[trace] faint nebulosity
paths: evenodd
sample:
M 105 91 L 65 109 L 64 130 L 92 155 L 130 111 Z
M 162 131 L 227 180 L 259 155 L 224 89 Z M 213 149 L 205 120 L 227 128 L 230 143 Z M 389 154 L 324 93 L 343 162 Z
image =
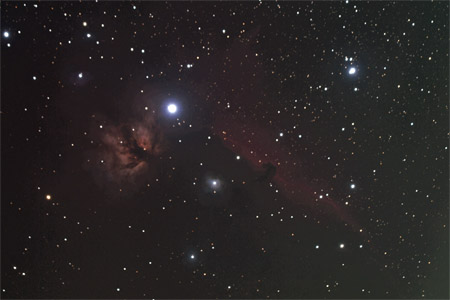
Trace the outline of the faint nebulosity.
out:
M 264 2 L 5 2 L 1 11 L 1 121 L 2 133 L 1 294 L 3 298 L 379 298 L 449 298 L 449 162 L 448 155 L 449 7 L 447 2 Z

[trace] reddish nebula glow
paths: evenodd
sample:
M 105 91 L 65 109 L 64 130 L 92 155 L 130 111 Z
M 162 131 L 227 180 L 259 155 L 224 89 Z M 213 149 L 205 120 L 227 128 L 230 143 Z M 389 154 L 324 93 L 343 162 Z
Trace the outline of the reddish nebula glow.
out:
M 241 157 L 246 159 L 255 169 L 262 169 L 265 165 L 269 163 L 275 166 L 276 170 L 273 180 L 283 195 L 297 204 L 310 208 L 311 213 L 317 215 L 332 215 L 338 220 L 344 222 L 357 232 L 361 228 L 357 221 L 353 218 L 345 207 L 340 204 L 331 196 L 333 190 L 331 187 L 327 192 L 326 188 L 308 178 L 309 175 L 298 154 L 292 154 L 288 147 L 284 147 L 281 143 L 274 146 L 275 139 L 279 134 L 270 129 L 265 128 L 254 123 L 247 121 L 244 123 L 232 118 L 223 116 L 214 123 L 214 132 L 223 139 L 224 145 Z
M 146 117 L 133 122 L 120 124 L 118 125 L 105 125 L 100 129 L 95 131 L 99 141 L 98 147 L 92 154 L 95 159 L 92 163 L 91 170 L 94 174 L 96 181 L 102 185 L 109 184 L 113 184 L 122 189 L 126 189 L 130 190 L 130 187 L 137 186 L 146 180 L 149 181 L 149 176 L 154 170 L 151 165 L 155 160 L 156 156 L 160 155 L 163 151 L 162 134 L 155 121 L 150 117 Z

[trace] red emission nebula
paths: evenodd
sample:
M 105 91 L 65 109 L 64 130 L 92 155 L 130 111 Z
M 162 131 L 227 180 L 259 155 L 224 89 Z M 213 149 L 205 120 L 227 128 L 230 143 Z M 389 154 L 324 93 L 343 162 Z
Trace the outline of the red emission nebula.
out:
M 273 180 L 278 187 L 281 193 L 295 204 L 309 208 L 310 213 L 317 216 L 323 214 L 330 216 L 350 226 L 353 231 L 360 231 L 361 227 L 357 221 L 351 216 L 348 210 L 336 201 L 330 194 L 334 188 L 327 189 L 308 178 L 308 173 L 298 154 L 294 154 L 281 144 L 277 147 L 272 147 L 273 141 L 279 134 L 272 130 L 261 126 L 248 120 L 244 123 L 235 118 L 222 114 L 221 116 L 217 116 L 213 128 L 215 134 L 221 137 L 226 147 L 249 162 L 254 169 L 262 169 L 265 164 L 271 164 L 276 167 L 276 171 Z

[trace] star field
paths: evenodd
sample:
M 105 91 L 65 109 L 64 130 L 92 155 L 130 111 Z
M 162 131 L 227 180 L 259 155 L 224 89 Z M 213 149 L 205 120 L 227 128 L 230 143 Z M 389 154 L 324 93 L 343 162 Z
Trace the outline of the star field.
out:
M 449 162 L 448 155 L 449 7 L 447 2 L 99 2 L 5 2 L 1 11 L 1 115 L 2 133 L 1 294 L 3 298 L 350 298 L 449 298 Z

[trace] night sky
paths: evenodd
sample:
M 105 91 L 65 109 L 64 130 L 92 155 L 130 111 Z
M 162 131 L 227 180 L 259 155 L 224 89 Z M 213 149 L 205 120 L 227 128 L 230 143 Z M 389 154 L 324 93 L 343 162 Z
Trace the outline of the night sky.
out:
M 449 109 L 449 2 L 124 2 L 1 2 L 1 298 L 449 298 Z

